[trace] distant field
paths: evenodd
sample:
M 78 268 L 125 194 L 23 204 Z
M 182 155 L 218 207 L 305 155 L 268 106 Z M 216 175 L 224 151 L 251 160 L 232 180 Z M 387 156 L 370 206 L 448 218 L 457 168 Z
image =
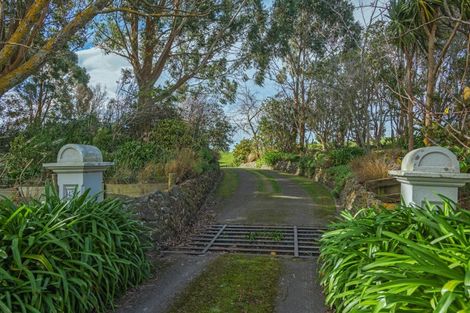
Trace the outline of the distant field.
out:
M 221 167 L 231 167 L 235 166 L 234 163 L 234 157 L 232 152 L 220 152 L 220 156 L 219 163 Z

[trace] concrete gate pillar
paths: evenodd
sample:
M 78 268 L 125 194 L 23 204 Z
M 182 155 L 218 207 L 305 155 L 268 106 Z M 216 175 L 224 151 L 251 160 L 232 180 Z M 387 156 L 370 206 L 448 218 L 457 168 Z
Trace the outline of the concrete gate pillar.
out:
M 47 163 L 43 164 L 44 167 L 51 170 L 57 174 L 57 180 L 59 188 L 59 195 L 61 199 L 68 199 L 76 193 L 82 194 L 89 189 L 89 195 L 97 197 L 98 201 L 102 201 L 104 189 L 103 176 L 103 172 L 114 163 L 110 162 L 103 162 L 101 151 L 97 147 L 89 145 L 73 144 L 67 144 L 61 148 L 58 154 L 56 163 Z
M 443 201 L 441 195 L 457 203 L 458 199 L 458 188 L 463 186 L 470 181 L 470 174 L 466 174 L 460 173 L 459 163 L 456 156 L 449 150 L 442 147 L 434 146 L 416 149 L 408 153 L 403 160 L 401 166 L 401 170 L 394 171 L 390 171 L 389 174 L 397 179 L 401 184 L 401 195 L 405 204 L 408 205 L 422 206 L 427 202 L 438 205 L 442 205 Z

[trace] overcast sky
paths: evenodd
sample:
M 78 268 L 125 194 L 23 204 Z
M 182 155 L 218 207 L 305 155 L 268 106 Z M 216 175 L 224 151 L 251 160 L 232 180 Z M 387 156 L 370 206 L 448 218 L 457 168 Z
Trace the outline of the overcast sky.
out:
M 90 85 L 102 85 L 106 90 L 109 97 L 114 97 L 117 86 L 117 82 L 120 78 L 122 69 L 130 66 L 126 59 L 113 54 L 106 54 L 100 49 L 96 47 L 91 47 L 77 52 L 80 66 L 85 67 L 90 77 Z

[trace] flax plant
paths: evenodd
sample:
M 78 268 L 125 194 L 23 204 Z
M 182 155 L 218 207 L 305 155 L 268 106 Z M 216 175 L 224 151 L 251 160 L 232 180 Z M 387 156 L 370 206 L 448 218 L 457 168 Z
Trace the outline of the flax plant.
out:
M 440 313 L 451 312 L 465 313 L 470 311 L 470 212 L 463 209 L 454 209 L 446 199 L 445 205 L 438 208 L 429 204 L 421 208 L 402 206 L 393 211 L 372 209 L 364 209 L 355 214 L 343 212 L 340 221 L 332 225 L 321 238 L 320 274 L 328 305 L 335 308 L 337 313 L 358 312 L 436 312 Z
M 117 200 L 97 202 L 85 194 L 66 201 L 61 201 L 51 188 L 47 188 L 44 202 L 33 202 L 28 204 L 16 205 L 8 199 L 0 200 L 0 312 L 38 312 L 105 312 L 111 307 L 115 297 L 123 293 L 126 289 L 139 283 L 149 275 L 149 264 L 146 258 L 145 251 L 148 245 L 143 226 L 132 217 Z

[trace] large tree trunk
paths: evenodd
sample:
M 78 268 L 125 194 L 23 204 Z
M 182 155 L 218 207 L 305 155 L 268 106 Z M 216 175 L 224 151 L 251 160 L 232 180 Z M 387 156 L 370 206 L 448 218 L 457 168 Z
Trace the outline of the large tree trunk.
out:
M 305 135 L 306 129 L 305 122 L 301 120 L 299 124 L 299 148 L 302 153 L 305 149 Z
M 158 111 L 156 106 L 152 95 L 154 87 L 154 80 L 143 79 L 145 80 L 138 82 L 138 93 L 137 106 L 134 117 L 134 128 L 137 134 L 144 135 L 150 131 L 155 123 L 157 112 Z
M 297 88 L 295 88 L 294 91 L 293 95 L 294 113 L 294 125 L 293 129 L 295 129 L 294 146 L 297 142 L 297 137 L 299 141 L 298 147 L 296 148 L 300 148 L 300 143 L 304 137 L 304 133 L 302 133 L 302 129 L 301 124 L 302 126 L 301 117 L 301 104 L 299 98 L 299 93 Z M 297 82 L 296 85 L 298 84 Z
M 433 101 L 435 86 L 435 74 L 436 76 L 435 69 L 436 66 L 434 52 L 435 54 L 435 46 L 437 26 L 435 21 L 429 28 L 428 38 L 427 57 L 427 61 L 428 65 L 426 90 L 425 109 L 424 124 L 425 129 L 424 140 L 424 144 L 428 146 L 432 145 L 430 135 L 432 124 Z
M 407 124 L 408 146 L 408 151 L 414 150 L 414 105 L 413 82 L 413 55 L 409 52 L 405 52 L 406 56 L 406 80 L 407 102 Z
M 76 14 L 74 18 L 67 24 L 63 26 L 59 32 L 46 40 L 42 47 L 34 50 L 35 51 L 27 60 L 20 62 L 13 68 L 8 67 L 8 70 L 3 70 L 0 76 L 0 97 L 14 87 L 22 82 L 39 69 L 50 55 L 55 53 L 62 48 L 75 33 L 81 29 L 100 12 L 99 11 L 109 4 L 111 0 L 96 0 L 83 11 Z M 27 27 L 22 28 L 20 27 L 16 30 L 20 33 L 18 36 L 19 42 L 12 40 L 15 38 L 6 38 L 10 41 L 8 45 L 4 46 L 0 52 L 0 67 L 10 63 L 11 59 L 15 57 L 15 53 L 11 54 L 12 47 L 17 47 L 17 44 L 22 44 L 24 37 L 24 32 L 30 33 L 31 29 Z M 36 19 L 38 12 L 33 12 Z M 30 19 L 25 24 L 30 25 Z M 33 10 L 38 8 L 34 5 Z

